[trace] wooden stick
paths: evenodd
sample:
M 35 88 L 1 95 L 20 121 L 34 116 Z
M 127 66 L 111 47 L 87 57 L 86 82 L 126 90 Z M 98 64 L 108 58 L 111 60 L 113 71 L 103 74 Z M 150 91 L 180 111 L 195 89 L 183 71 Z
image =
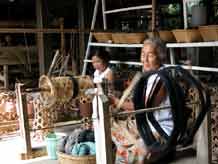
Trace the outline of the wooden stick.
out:
M 122 105 L 133 89 L 136 84 L 142 76 L 142 73 L 138 72 L 134 77 L 131 82 L 127 89 L 124 91 L 122 96 L 117 105 L 117 109 L 120 109 Z
M 50 76 L 53 68 L 58 58 L 59 54 L 59 50 L 57 50 L 51 64 L 48 72 L 47 75 Z
M 52 89 L 40 88 L 28 88 L 24 90 L 26 91 L 24 92 L 50 92 L 51 90 Z
M 127 111 L 115 113 L 114 112 L 113 116 L 121 116 L 130 115 L 133 114 L 131 115 L 135 114 L 134 115 L 143 113 L 148 112 L 153 112 L 159 110 L 164 110 L 169 109 L 172 107 L 169 105 L 166 106 L 154 107 L 149 108 L 139 109 L 135 111 L 136 110 L 132 111 Z
M 59 76 L 61 76 L 63 72 L 66 73 L 67 67 L 68 62 L 70 57 L 70 54 L 69 54 L 65 57 L 63 58 L 65 58 L 63 64 L 60 69 Z
M 23 141 L 24 145 L 23 150 L 23 152 L 28 159 L 31 158 L 32 150 L 30 134 L 29 125 L 27 110 L 26 94 L 22 94 L 21 91 L 21 87 L 24 85 L 20 83 L 18 83 L 15 85 L 16 97 L 17 102 L 18 106 L 18 109 L 19 113 L 18 113 L 20 117 L 19 118 L 19 125 L 21 133 L 21 137 Z

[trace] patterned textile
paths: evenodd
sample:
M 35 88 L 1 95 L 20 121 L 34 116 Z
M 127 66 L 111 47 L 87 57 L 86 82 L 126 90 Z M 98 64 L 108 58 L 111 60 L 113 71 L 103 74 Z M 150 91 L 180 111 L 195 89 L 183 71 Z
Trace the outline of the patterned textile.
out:
M 111 128 L 112 140 L 116 146 L 116 155 L 115 164 L 140 164 L 144 163 L 144 160 L 147 154 L 146 148 L 143 141 L 140 137 L 137 129 L 135 119 L 131 119 L 130 117 L 126 119 L 128 120 L 118 120 L 112 119 L 111 125 L 113 126 Z
M 217 112 L 218 106 L 218 87 L 213 85 L 208 87 L 210 88 L 209 89 L 211 97 L 212 110 L 211 113 L 211 144 L 212 158 L 212 162 L 214 163 L 218 163 L 218 110 Z

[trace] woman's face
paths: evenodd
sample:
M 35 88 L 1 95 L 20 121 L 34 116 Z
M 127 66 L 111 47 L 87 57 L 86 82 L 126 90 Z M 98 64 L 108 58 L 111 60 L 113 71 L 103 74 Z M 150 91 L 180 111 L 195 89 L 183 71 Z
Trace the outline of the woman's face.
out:
M 100 57 L 94 56 L 92 58 L 92 64 L 94 68 L 95 69 L 101 71 L 99 72 L 103 72 L 105 70 L 106 66 L 102 59 L 98 58 Z
M 160 60 L 159 60 L 157 52 L 155 47 L 151 44 L 144 44 L 144 45 L 141 51 L 141 62 L 143 63 L 143 67 L 144 71 L 150 71 L 159 69 L 160 65 Z

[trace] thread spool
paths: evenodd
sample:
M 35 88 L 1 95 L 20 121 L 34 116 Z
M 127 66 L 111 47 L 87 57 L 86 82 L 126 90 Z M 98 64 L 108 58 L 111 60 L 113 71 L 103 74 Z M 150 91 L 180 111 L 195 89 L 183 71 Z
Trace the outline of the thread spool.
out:
M 85 95 L 85 91 L 90 88 L 94 88 L 94 84 L 89 76 L 79 76 L 72 78 L 74 77 L 65 76 L 53 77 L 49 78 L 48 76 L 44 75 L 42 77 L 41 75 L 39 82 L 39 86 L 40 90 L 42 90 L 40 93 L 40 98 L 42 102 L 42 105 L 47 108 L 51 108 L 53 106 L 57 103 L 63 104 L 69 102 L 72 98 L 76 98 L 80 100 L 78 101 L 83 104 L 86 103 L 91 103 L 92 99 L 92 95 Z

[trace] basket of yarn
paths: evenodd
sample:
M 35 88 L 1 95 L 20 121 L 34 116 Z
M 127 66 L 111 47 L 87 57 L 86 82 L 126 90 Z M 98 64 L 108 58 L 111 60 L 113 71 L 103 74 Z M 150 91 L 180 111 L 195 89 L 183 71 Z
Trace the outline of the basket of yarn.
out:
M 75 129 L 67 136 L 66 136 L 59 140 L 59 142 L 57 147 L 58 152 L 57 152 L 59 164 L 96 164 L 96 152 L 94 138 L 94 131 L 90 129 L 85 129 L 81 127 Z
M 94 155 L 77 156 L 75 156 L 70 155 L 60 152 L 56 153 L 58 154 L 58 160 L 60 164 L 96 164 L 96 156 Z

